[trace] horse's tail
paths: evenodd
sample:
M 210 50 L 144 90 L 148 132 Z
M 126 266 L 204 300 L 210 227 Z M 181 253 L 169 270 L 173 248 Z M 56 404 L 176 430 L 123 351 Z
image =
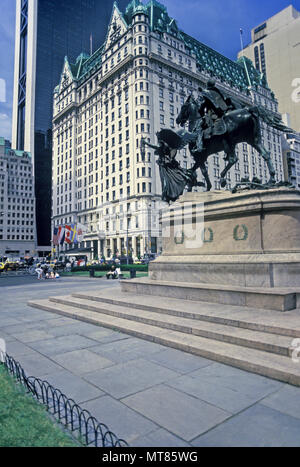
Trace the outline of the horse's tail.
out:
M 252 107 L 249 107 L 249 110 L 252 115 L 258 118 L 259 117 L 267 124 L 271 126 L 276 129 L 285 133 L 295 133 L 293 132 L 295 131 L 288 127 L 282 122 L 281 118 L 278 117 L 268 110 L 261 106 L 256 106 Z

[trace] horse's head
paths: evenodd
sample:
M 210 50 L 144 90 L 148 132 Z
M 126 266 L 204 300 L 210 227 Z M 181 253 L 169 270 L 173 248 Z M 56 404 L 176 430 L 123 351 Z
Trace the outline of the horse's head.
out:
M 192 99 L 192 95 L 191 94 L 183 105 L 178 116 L 176 120 L 176 123 L 181 126 L 184 126 L 189 119 L 190 117 L 191 104 L 193 97 Z
M 177 124 L 182 126 L 182 127 L 187 123 L 185 122 L 189 122 L 190 131 L 191 131 L 195 124 L 196 120 L 200 118 L 200 115 L 198 111 L 198 105 L 194 98 L 192 94 L 190 94 L 186 101 L 183 105 L 179 114 L 176 120 Z

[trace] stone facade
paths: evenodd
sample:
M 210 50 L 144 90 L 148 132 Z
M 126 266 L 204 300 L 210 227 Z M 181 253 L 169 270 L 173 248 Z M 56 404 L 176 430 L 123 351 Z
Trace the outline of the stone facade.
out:
M 283 156 L 284 165 L 285 179 L 288 180 L 298 189 L 300 188 L 300 133 L 296 134 L 287 134 L 285 138 L 283 138 Z
M 145 5 L 133 0 L 123 14 L 114 6 L 105 44 L 91 56 L 81 54 L 73 64 L 66 57 L 60 82 L 54 91 L 52 226 L 78 222 L 86 224 L 89 231 L 85 238 L 85 246 L 92 246 L 95 254 L 109 256 L 126 252 L 127 241 L 134 256 L 142 255 L 147 252 L 160 250 L 159 237 L 159 223 L 152 221 L 154 203 L 160 199 L 161 189 L 158 169 L 153 151 L 148 150 L 144 159 L 140 149 L 141 137 L 156 143 L 156 132 L 163 128 L 177 129 L 176 118 L 188 95 L 193 92 L 196 98 L 199 85 L 204 88 L 209 78 L 214 77 L 223 91 L 249 105 L 259 103 L 277 114 L 277 102 L 267 83 L 254 68 L 250 61 L 244 60 L 235 63 L 202 44 L 178 29 L 176 21 L 169 16 L 164 6 L 153 0 Z M 228 188 L 232 187 L 245 176 L 256 176 L 267 182 L 267 169 L 264 162 L 253 149 L 246 144 L 241 144 L 238 149 L 240 161 L 228 176 Z M 280 132 L 262 124 L 265 145 L 271 152 L 278 180 L 283 180 L 283 170 Z M 219 176 L 224 167 L 223 154 L 217 154 L 209 159 L 209 172 L 215 189 L 220 189 Z M 193 162 L 187 149 L 181 150 L 178 157 L 183 167 L 190 168 Z
M 27 255 L 33 256 L 36 252 L 35 203 L 33 169 L 30 154 L 23 151 L 12 150 L 5 142 L 3 138 L 0 138 L 0 257 L 4 256 L 11 257 L 23 257 Z
M 270 86 L 275 93 L 279 103 L 279 111 L 283 114 L 289 114 L 291 121 L 291 125 L 294 130 L 300 132 L 300 63 L 299 59 L 300 39 L 300 12 L 295 9 L 291 4 L 289 6 L 264 22 L 252 30 L 252 42 L 239 53 L 240 58 L 243 54 L 253 61 L 258 71 L 265 74 Z

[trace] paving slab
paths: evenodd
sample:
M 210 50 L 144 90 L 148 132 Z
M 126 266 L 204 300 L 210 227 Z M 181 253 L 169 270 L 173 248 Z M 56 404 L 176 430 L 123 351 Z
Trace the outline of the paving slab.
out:
M 82 407 L 88 410 L 96 417 L 98 421 L 106 424 L 109 428 L 112 431 L 119 437 L 125 439 L 130 445 L 134 446 L 134 440 L 142 436 L 145 436 L 150 433 L 159 428 L 155 423 L 118 401 L 110 396 L 106 395 L 99 398 L 83 404 Z
M 300 388 L 285 385 L 275 393 L 266 397 L 266 398 L 261 401 L 262 405 L 272 408 L 278 411 L 294 417 L 300 419 Z
M 119 364 L 102 370 L 91 373 L 85 375 L 84 378 L 115 398 L 119 399 L 134 393 L 138 392 L 155 385 L 169 380 L 179 375 L 178 373 L 148 361 L 142 359 Z
M 18 340 L 25 343 L 30 343 L 42 340 L 52 339 L 54 337 L 52 333 L 51 334 L 43 330 L 30 329 L 24 332 L 14 334 L 14 337 Z
M 117 331 L 113 331 L 109 329 L 100 327 L 101 326 L 94 326 L 94 330 L 90 332 L 86 332 L 85 337 L 89 338 L 96 341 L 100 343 L 112 342 L 125 339 L 129 339 L 129 335 L 121 333 Z M 74 319 L 73 322 L 74 324 Z
M 51 333 L 56 337 L 72 335 L 76 334 L 81 335 L 85 335 L 86 333 L 90 333 L 94 331 L 94 325 L 89 325 L 91 324 L 81 322 L 77 322 L 73 320 L 73 322 L 68 323 L 57 326 L 55 328 L 51 329 Z
M 169 386 L 175 389 L 195 397 L 198 399 L 206 402 L 222 409 L 232 414 L 238 413 L 251 406 L 261 398 L 258 397 L 251 397 L 239 391 L 238 386 L 236 389 L 228 388 L 221 384 L 217 383 L 216 379 L 204 378 L 194 378 L 188 375 L 184 376 L 166 383 Z
M 224 421 L 232 415 L 207 403 L 169 387 L 163 385 L 159 385 L 123 399 L 122 402 L 150 419 L 175 435 L 186 441 L 190 441 L 205 432 Z
M 164 351 L 165 348 L 161 345 L 135 338 L 130 338 L 119 341 L 117 345 L 113 342 L 101 345 L 93 348 L 93 352 L 103 356 L 117 363 L 123 363 L 132 360 L 136 360 L 142 358 L 148 359 L 154 354 Z
M 82 350 L 78 350 L 62 354 L 52 356 L 52 359 L 58 363 L 62 367 L 76 374 L 82 375 L 83 374 L 93 372 L 98 370 L 104 368 L 114 365 L 114 362 L 98 355 L 89 350 L 85 349 L 80 349 Z
M 52 319 L 58 316 L 54 313 L 50 313 L 48 317 L 46 316 L 43 318 L 41 318 L 41 316 L 26 312 L 28 310 L 26 309 L 25 309 L 23 314 L 19 312 L 18 313 L 14 313 L 14 317 L 18 320 L 18 323 L 25 323 L 23 324 L 30 323 L 44 320 L 47 321 L 48 319 Z M 29 308 L 28 308 L 29 310 L 31 309 Z
M 35 351 L 30 352 L 32 353 L 25 354 L 19 357 L 18 361 L 24 369 L 27 376 L 33 376 L 39 378 L 42 376 L 43 378 L 56 373 L 64 369 L 59 365 Z
M 191 447 L 191 445 L 183 440 L 164 429 L 161 428 L 147 435 L 138 438 L 134 440 L 132 446 L 137 447 Z
M 14 358 L 14 359 L 19 360 L 19 357 L 21 357 L 28 354 L 35 354 L 34 349 L 30 348 L 31 343 L 27 345 L 19 341 L 15 340 L 8 342 L 7 343 L 7 354 Z
M 192 442 L 192 446 L 203 447 L 300 447 L 300 419 L 287 415 L 273 409 L 259 404 L 257 404 L 227 421 L 204 435 L 199 437 Z
M 205 367 L 214 363 L 213 361 L 200 357 L 194 356 L 190 354 L 174 349 L 166 349 L 158 353 L 152 354 L 145 358 L 151 361 L 183 374 L 192 372 L 198 369 Z
M 20 324 L 20 320 L 15 318 L 8 318 L 10 317 L 1 319 L 0 324 L 0 329 L 4 328 L 4 327 L 12 325 L 16 325 Z
M 75 375 L 68 371 L 63 369 L 57 372 L 46 375 L 41 375 L 40 378 L 49 382 L 53 386 L 58 389 L 63 393 L 69 398 L 73 399 L 76 403 L 81 405 L 84 402 L 98 398 L 104 394 L 100 389 L 90 384 L 79 376 Z
M 206 382 L 210 384 L 235 391 L 254 400 L 258 400 L 278 390 L 284 386 L 284 383 L 262 376 L 247 372 L 233 367 L 218 363 L 216 363 L 199 370 L 198 370 L 188 375 L 192 378 L 194 378 L 198 381 Z
M 49 320 L 47 322 L 43 321 L 43 325 L 48 326 L 54 327 L 61 326 L 68 324 L 74 324 L 74 320 L 66 317 L 58 317 L 56 314 L 56 317 Z
M 75 334 L 73 335 L 61 336 L 55 338 L 31 343 L 30 346 L 42 354 L 48 356 L 56 355 L 74 350 L 78 350 L 95 346 L 95 341 L 93 341 L 84 337 Z
M 5 333 L 13 335 L 35 329 L 37 330 L 41 330 L 47 328 L 47 325 L 45 321 L 37 321 L 39 322 L 24 323 L 7 326 L 6 326 L 2 328 Z
M 7 332 L 3 332 L 0 328 L 0 339 L 4 339 L 6 343 L 9 342 L 15 341 L 16 339 L 12 336 L 11 335 L 6 333 Z

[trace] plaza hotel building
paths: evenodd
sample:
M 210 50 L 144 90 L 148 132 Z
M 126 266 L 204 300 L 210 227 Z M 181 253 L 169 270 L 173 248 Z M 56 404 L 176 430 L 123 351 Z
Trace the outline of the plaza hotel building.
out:
M 251 61 L 243 57 L 234 62 L 198 41 L 179 29 L 175 19 L 170 18 L 165 7 L 155 0 L 151 0 L 146 4 L 133 0 L 122 14 L 115 2 L 104 45 L 90 55 L 82 53 L 73 64 L 65 57 L 60 82 L 54 91 L 53 126 L 52 199 L 52 229 L 60 225 L 82 223 L 87 229 L 84 240 L 79 246 L 90 248 L 94 257 L 104 255 L 106 258 L 129 251 L 135 257 L 160 250 L 159 231 L 159 218 L 156 207 L 161 198 L 161 185 L 156 157 L 153 150 L 146 148 L 145 155 L 141 150 L 141 138 L 145 139 L 153 144 L 157 144 L 156 133 L 163 128 L 170 128 L 177 132 L 176 118 L 183 104 L 192 92 L 197 99 L 199 85 L 203 88 L 211 77 L 222 91 L 248 105 L 262 105 L 278 116 L 278 105 L 273 92 L 269 89 L 265 76 L 255 69 Z M 239 153 L 239 163 L 229 172 L 227 188 L 231 188 L 243 178 L 256 176 L 264 181 L 268 179 L 267 167 L 256 151 L 246 144 L 242 144 L 236 149 Z M 284 180 L 280 132 L 262 123 L 263 140 L 266 147 L 271 153 L 278 180 Z M 220 174 L 224 167 L 224 153 L 209 157 L 208 168 L 214 189 L 220 189 Z M 186 147 L 178 153 L 177 158 L 183 167 L 190 168 L 194 163 Z M 64 245 L 59 250 L 75 247 Z

